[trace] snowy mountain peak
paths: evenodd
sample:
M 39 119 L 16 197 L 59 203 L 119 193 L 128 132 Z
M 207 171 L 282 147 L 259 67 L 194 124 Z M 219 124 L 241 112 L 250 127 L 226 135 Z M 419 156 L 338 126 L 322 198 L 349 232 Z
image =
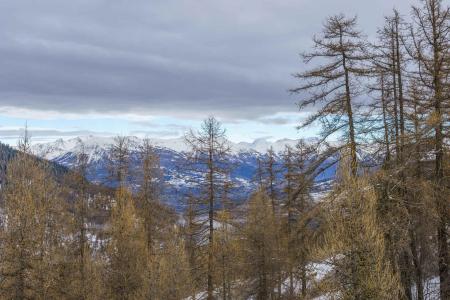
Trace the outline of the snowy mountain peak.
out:
M 270 141 L 266 138 L 260 138 L 255 140 L 251 143 L 246 142 L 242 142 L 235 144 L 234 150 L 247 152 L 248 151 L 255 151 L 260 153 L 264 153 L 271 149 L 277 153 L 282 152 L 286 146 L 295 146 L 298 142 L 298 140 L 288 139 L 283 139 L 277 140 L 273 142 Z
M 114 137 L 99 137 L 90 135 L 67 139 L 59 139 L 49 143 L 37 144 L 33 146 L 34 154 L 69 168 L 75 167 L 77 163 L 77 158 L 80 153 L 85 153 L 88 157 L 87 179 L 92 182 L 112 186 L 116 184 L 110 177 L 109 160 L 109 153 L 111 146 L 115 142 Z M 175 139 L 152 139 L 151 142 L 156 146 L 160 159 L 161 166 L 164 171 L 166 201 L 174 207 L 180 208 L 179 200 L 195 182 L 200 182 L 204 179 L 202 172 L 193 172 L 188 168 L 179 168 L 187 164 L 187 156 L 185 152 L 189 150 L 183 138 Z M 235 186 L 243 191 L 244 198 L 255 188 L 254 176 L 258 167 L 258 158 L 270 148 L 278 154 L 284 150 L 287 145 L 294 147 L 298 142 L 297 140 L 285 139 L 273 141 L 263 138 L 250 142 L 230 143 L 232 152 L 229 158 L 231 163 L 235 166 L 230 173 L 230 177 Z M 130 170 L 137 170 L 140 162 L 140 158 L 136 150 L 143 140 L 136 137 L 129 137 L 130 143 Z M 316 176 L 317 181 L 326 181 L 332 179 L 336 168 L 330 168 Z M 132 176 L 130 183 L 134 188 L 138 186 L 138 178 Z M 277 164 L 282 165 L 282 157 L 276 156 Z
M 95 156 L 101 156 L 107 151 L 114 142 L 115 137 L 105 137 L 88 135 L 69 139 L 59 139 L 53 142 L 37 144 L 33 146 L 33 152 L 37 155 L 46 159 L 53 160 L 67 153 L 79 153 L 83 150 L 95 160 Z M 281 139 L 272 142 L 265 138 L 259 138 L 252 142 L 242 142 L 236 143 L 230 142 L 232 152 L 236 154 L 242 152 L 255 152 L 264 153 L 271 148 L 277 153 L 283 151 L 286 145 L 295 146 L 298 141 L 290 139 Z M 151 141 L 156 147 L 168 149 L 178 152 L 185 152 L 190 150 L 185 142 L 184 138 L 165 139 L 152 139 Z M 132 136 L 129 137 L 132 150 L 142 143 L 142 139 Z

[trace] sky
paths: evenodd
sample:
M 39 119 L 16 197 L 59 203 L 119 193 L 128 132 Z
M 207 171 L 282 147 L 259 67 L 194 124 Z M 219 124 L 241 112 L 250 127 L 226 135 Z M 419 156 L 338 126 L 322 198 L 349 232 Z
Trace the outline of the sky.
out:
M 295 127 L 308 115 L 308 111 L 299 112 L 296 104 L 299 96 L 287 92 L 298 85 L 292 75 L 305 69 L 299 54 L 309 48 L 314 34 L 319 33 L 326 17 L 340 13 L 350 16 L 357 15 L 360 28 L 369 36 L 374 35 L 386 16 L 395 7 L 405 14 L 409 13 L 412 1 L 400 0 L 165 0 L 1 0 L 0 5 L 0 141 L 14 143 L 26 122 L 35 142 L 82 135 L 131 135 L 164 138 L 179 137 L 190 128 L 196 128 L 207 116 L 214 116 L 221 121 L 233 141 L 251 141 L 258 138 L 275 139 L 309 137 L 318 134 L 315 127 L 299 130 Z

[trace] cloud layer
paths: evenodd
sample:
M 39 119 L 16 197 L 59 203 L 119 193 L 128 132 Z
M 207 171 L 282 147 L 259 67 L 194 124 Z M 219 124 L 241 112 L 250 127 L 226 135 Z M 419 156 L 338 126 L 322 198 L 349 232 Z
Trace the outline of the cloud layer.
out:
M 229 119 L 259 119 L 277 112 L 295 111 L 295 97 L 289 96 L 287 90 L 295 85 L 290 75 L 302 67 L 297 54 L 309 46 L 311 36 L 321 28 L 322 21 L 326 16 L 340 12 L 359 15 L 361 27 L 373 32 L 392 7 L 391 0 L 370 1 L 350 0 L 245 0 L 113 0 L 84 0 L 72 1 L 50 0 L 6 0 L 0 2 L 0 107 L 4 106 L 35 110 L 49 110 L 68 113 L 130 113 L 189 117 L 213 114 Z M 404 11 L 411 1 L 396 1 L 396 6 Z

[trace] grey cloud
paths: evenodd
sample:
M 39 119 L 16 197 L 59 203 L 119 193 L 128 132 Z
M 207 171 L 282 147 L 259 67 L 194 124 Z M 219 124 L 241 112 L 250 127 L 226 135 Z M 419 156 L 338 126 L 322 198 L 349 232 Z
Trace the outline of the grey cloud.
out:
M 264 117 L 266 118 L 261 118 L 257 120 L 260 122 L 266 124 L 281 125 L 298 124 L 298 121 L 295 121 L 290 118 L 284 117 Z
M 290 75 L 302 67 L 297 54 L 309 45 L 312 34 L 320 29 L 323 19 L 328 15 L 342 11 L 349 14 L 359 14 L 361 27 L 373 32 L 382 21 L 383 13 L 388 13 L 392 6 L 391 0 L 371 1 L 345 0 L 341 1 L 329 0 L 306 1 L 302 0 L 269 1 L 249 0 L 152 0 L 118 1 L 88 0 L 70 1 L 52 0 L 30 1 L 4 0 L 0 5 L 0 105 L 34 109 L 77 113 L 96 112 L 100 113 L 123 112 L 185 116 L 212 114 L 229 119 L 255 119 L 282 111 L 296 111 L 296 99 L 285 92 L 296 84 Z M 397 7 L 405 12 L 411 1 L 396 1 Z
M 112 135 L 112 133 L 104 132 L 97 132 L 84 130 L 64 131 L 57 130 L 41 129 L 29 129 L 28 133 L 32 139 L 43 137 L 65 137 L 76 136 L 99 135 Z M 3 139 L 13 139 L 18 138 L 23 136 L 25 132 L 24 129 L 0 129 L 0 137 Z
M 178 133 L 183 132 L 185 132 L 191 128 L 192 127 L 178 124 L 162 124 L 157 122 L 151 121 L 132 121 L 131 123 L 142 127 L 149 128 L 158 128 L 159 130 L 163 129 L 165 130 L 169 130 L 173 133 L 174 132 Z M 142 132 L 146 132 L 145 130 Z
M 166 137 L 164 138 L 171 137 L 176 137 L 180 136 L 180 131 L 170 130 L 171 129 L 167 130 L 141 130 L 131 131 L 130 134 L 131 136 L 136 135 L 140 135 L 152 137 Z

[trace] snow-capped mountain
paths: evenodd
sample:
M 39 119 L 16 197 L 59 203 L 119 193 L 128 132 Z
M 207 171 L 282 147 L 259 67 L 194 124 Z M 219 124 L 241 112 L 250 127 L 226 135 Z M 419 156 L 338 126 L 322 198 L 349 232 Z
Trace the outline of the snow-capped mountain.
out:
M 101 152 L 109 149 L 114 142 L 114 137 L 102 137 L 89 135 L 65 140 L 59 139 L 53 142 L 37 144 L 33 146 L 34 153 L 39 156 L 51 160 L 53 160 L 66 153 L 79 153 L 82 146 L 87 154 L 91 154 L 90 159 L 94 160 L 100 157 L 96 156 Z M 243 152 L 254 152 L 265 153 L 270 147 L 277 153 L 282 152 L 286 146 L 290 146 L 294 147 L 299 140 L 287 139 L 282 139 L 272 142 L 264 138 L 260 138 L 252 142 L 241 142 L 237 143 L 229 142 L 233 154 L 237 154 Z M 151 143 L 158 148 L 169 149 L 178 152 L 189 152 L 189 147 L 185 142 L 184 138 L 176 138 L 172 139 L 151 139 Z M 142 143 L 142 139 L 132 136 L 127 138 L 129 138 L 132 149 Z
M 84 136 L 66 140 L 60 139 L 53 142 L 33 145 L 33 152 L 38 156 L 70 168 L 75 166 L 79 153 L 84 152 L 89 156 L 88 179 L 94 182 L 109 185 L 115 185 L 109 180 L 108 165 L 109 151 L 114 141 L 113 137 Z M 181 200 L 193 183 L 201 179 L 202 175 L 182 166 L 187 166 L 187 153 L 189 149 L 182 137 L 177 139 L 154 139 L 150 142 L 155 146 L 160 158 L 165 180 L 164 199 L 169 204 L 176 207 L 180 207 Z M 239 190 L 241 196 L 246 197 L 255 187 L 255 176 L 258 165 L 258 161 L 270 147 L 277 153 L 281 153 L 286 145 L 295 146 L 298 141 L 285 139 L 272 142 L 265 139 L 258 139 L 251 143 L 246 142 L 234 143 L 230 142 L 231 152 L 230 161 L 234 167 L 230 175 L 233 183 Z M 130 158 L 131 170 L 135 169 L 139 162 L 138 147 L 143 141 L 136 137 L 129 137 L 130 145 Z M 323 172 L 316 180 L 321 181 L 334 177 L 335 168 Z M 278 162 L 281 166 L 281 157 L 277 156 Z

